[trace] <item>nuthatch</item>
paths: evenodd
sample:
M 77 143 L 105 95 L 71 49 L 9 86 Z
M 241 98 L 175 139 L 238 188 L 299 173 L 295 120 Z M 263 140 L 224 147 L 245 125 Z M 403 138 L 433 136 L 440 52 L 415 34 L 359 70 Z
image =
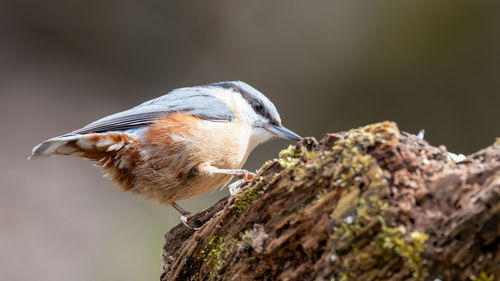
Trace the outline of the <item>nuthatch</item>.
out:
M 228 183 L 233 176 L 245 179 L 252 179 L 254 174 L 241 169 L 251 151 L 258 145 L 276 136 L 292 140 L 301 140 L 300 136 L 281 125 L 280 117 L 273 103 L 260 92 L 244 82 L 233 82 L 221 82 L 200 86 L 176 89 L 161 97 L 148 101 L 130 109 L 105 117 L 71 133 L 46 140 L 33 149 L 31 158 L 58 154 L 76 156 L 91 160 L 104 169 L 104 175 L 109 178 L 124 191 L 130 191 L 162 204 L 170 204 L 182 214 L 181 220 L 185 223 L 186 216 L 190 214 L 174 202 L 194 196 Z

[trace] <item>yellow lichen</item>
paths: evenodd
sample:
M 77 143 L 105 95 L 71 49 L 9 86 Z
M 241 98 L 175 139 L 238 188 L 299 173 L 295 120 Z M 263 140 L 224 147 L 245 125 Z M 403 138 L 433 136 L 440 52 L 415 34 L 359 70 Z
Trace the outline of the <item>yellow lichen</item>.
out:
M 319 151 L 309 151 L 311 152 L 307 152 L 307 160 L 311 160 L 318 155 L 319 155 Z
M 299 164 L 294 170 L 293 175 L 294 180 L 299 181 L 303 180 L 308 177 L 308 173 L 306 169 L 305 169 L 303 164 Z
M 337 249 L 344 250 L 349 247 L 355 249 L 355 238 L 366 229 L 378 223 L 376 217 L 381 214 L 387 207 L 387 203 L 380 199 L 389 193 L 389 187 L 387 182 L 383 176 L 383 172 L 373 157 L 367 153 L 369 146 L 388 141 L 395 143 L 394 136 L 397 136 L 397 129 L 391 122 L 386 122 L 382 125 L 377 124 L 364 127 L 350 132 L 345 140 L 341 139 L 336 142 L 332 150 L 330 157 L 341 163 L 340 168 L 342 172 L 336 178 L 332 178 L 332 185 L 344 188 L 346 192 L 340 199 L 332 213 L 331 217 L 340 223 L 334 229 L 331 239 L 335 240 Z
M 295 167 L 300 161 L 300 157 L 308 151 L 303 147 L 299 150 L 297 150 L 294 146 L 290 145 L 287 149 L 280 151 L 279 156 L 277 160 L 280 165 L 284 168 L 287 169 Z
M 275 160 L 269 160 L 265 162 L 259 169 L 257 173 L 261 173 L 267 169 L 273 164 L 275 163 Z
M 381 248 L 391 252 L 395 253 L 404 259 L 406 265 L 411 271 L 416 280 L 423 280 L 427 276 L 426 265 L 426 261 L 421 256 L 427 245 L 428 235 L 420 232 L 411 232 L 408 238 L 406 228 L 402 225 L 392 228 L 387 226 L 383 218 L 379 217 L 381 225 L 381 232 L 377 235 Z
M 482 272 L 478 275 L 480 276 L 471 275 L 469 278 L 470 280 L 475 281 L 494 281 L 495 279 L 495 275 L 493 274 L 490 275 L 485 272 Z
M 301 157 L 308 151 L 303 147 L 298 150 L 293 146 L 290 145 L 287 149 L 282 150 L 279 154 L 279 158 L 272 161 L 266 162 L 263 167 L 259 169 L 261 171 L 268 168 L 270 166 L 276 161 L 285 169 L 294 170 L 294 175 L 298 178 L 306 177 L 307 172 L 303 169 L 294 169 L 300 162 Z M 235 211 L 237 216 L 241 215 L 244 209 L 246 209 L 250 203 L 257 199 L 259 194 L 263 194 L 267 187 L 274 183 L 279 177 L 281 173 L 276 173 L 270 182 L 264 185 L 263 184 L 265 178 L 261 177 L 250 187 L 246 189 L 236 198 L 234 203 L 231 209 Z M 308 152 L 307 156 L 312 157 L 315 155 Z

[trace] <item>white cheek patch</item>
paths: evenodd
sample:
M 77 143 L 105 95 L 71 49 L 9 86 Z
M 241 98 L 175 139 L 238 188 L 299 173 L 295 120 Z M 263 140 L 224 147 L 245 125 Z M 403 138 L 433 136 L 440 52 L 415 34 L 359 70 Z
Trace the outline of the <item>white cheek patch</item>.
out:
M 253 128 L 251 138 L 251 146 L 255 147 L 256 146 L 269 140 L 276 136 L 275 135 L 269 131 L 263 128 Z

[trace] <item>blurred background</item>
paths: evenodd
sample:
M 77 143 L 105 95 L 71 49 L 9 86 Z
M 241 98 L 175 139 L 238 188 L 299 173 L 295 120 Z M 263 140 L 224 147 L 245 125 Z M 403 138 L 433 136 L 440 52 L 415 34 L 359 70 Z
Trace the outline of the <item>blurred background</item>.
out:
M 161 272 L 161 254 L 164 233 L 178 223 L 178 213 L 172 209 L 120 192 L 100 175 L 100 170 L 81 159 L 67 157 L 26 161 L 32 147 L 45 139 L 71 131 L 99 118 L 128 108 L 177 88 L 227 80 L 243 80 L 265 93 L 278 107 L 285 125 L 302 135 L 320 138 L 326 133 L 340 131 L 383 120 L 395 120 L 402 130 L 415 133 L 425 127 L 427 140 L 434 145 L 445 144 L 452 152 L 468 154 L 492 143 L 500 133 L 500 10 L 496 1 L 228 1 L 151 1 L 1 0 L 0 5 L 0 125 L 2 140 L 0 163 L 0 280 L 158 280 Z M 265 160 L 273 158 L 290 143 L 278 140 L 256 148 L 245 167 L 255 171 Z M 179 202 L 187 210 L 198 211 L 206 208 L 228 193 L 223 190 Z

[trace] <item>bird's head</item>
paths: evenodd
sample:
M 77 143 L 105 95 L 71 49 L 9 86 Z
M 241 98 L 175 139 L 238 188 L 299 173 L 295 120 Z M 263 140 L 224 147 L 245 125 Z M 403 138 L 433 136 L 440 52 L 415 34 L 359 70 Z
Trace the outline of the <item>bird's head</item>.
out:
M 264 142 L 274 137 L 278 137 L 295 141 L 301 140 L 300 136 L 282 125 L 280 116 L 275 106 L 266 96 L 256 89 L 246 83 L 239 81 L 231 81 L 229 82 L 219 82 L 208 85 L 211 87 L 223 89 L 227 91 L 232 91 L 231 96 L 233 97 L 234 109 L 241 120 L 252 128 L 252 138 L 258 143 Z

